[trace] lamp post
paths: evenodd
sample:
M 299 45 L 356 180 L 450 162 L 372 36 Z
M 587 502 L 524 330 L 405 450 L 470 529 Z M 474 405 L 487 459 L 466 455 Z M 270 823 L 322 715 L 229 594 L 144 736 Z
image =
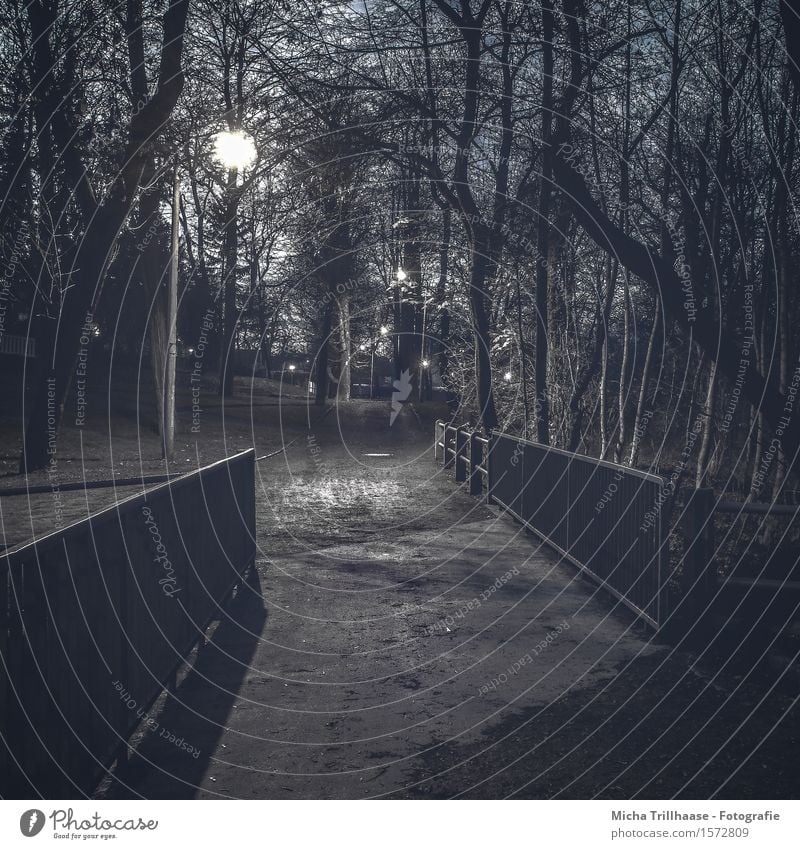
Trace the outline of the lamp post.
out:
M 225 224 L 223 327 L 223 341 L 220 364 L 219 392 L 222 397 L 233 396 L 234 373 L 236 308 L 236 269 L 238 249 L 238 236 L 236 224 L 236 215 L 241 194 L 237 188 L 238 172 L 250 166 L 256 160 L 256 150 L 252 139 L 240 130 L 217 133 L 215 140 L 215 157 L 227 170 Z
M 171 225 L 171 256 L 168 294 L 167 317 L 168 341 L 165 368 L 162 431 L 162 447 L 163 457 L 167 460 L 171 460 L 174 449 L 175 419 L 175 395 L 177 344 L 177 300 L 179 257 L 179 219 L 180 191 L 178 158 L 176 154 L 174 168 Z
M 375 345 L 374 342 L 371 348 L 370 367 L 370 400 L 374 399 L 374 365 Z
M 381 325 L 379 329 L 380 336 L 384 338 L 389 335 L 389 328 L 385 325 Z M 370 371 L 374 371 L 374 355 L 375 347 L 373 347 L 373 365 Z M 373 397 L 372 391 L 372 383 L 371 386 L 371 397 Z

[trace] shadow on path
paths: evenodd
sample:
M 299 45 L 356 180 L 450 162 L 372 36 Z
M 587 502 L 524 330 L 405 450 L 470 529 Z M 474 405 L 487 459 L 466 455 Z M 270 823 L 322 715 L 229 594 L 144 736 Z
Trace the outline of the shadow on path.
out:
M 229 720 L 267 620 L 258 572 L 252 568 L 234 597 L 225 608 L 226 617 L 219 622 L 210 640 L 200 649 L 193 665 L 172 695 L 168 695 L 157 717 L 158 727 L 146 733 L 126 765 L 118 770 L 106 795 L 110 798 L 148 797 L 148 789 L 153 781 L 158 781 L 158 798 L 192 798 L 213 762 L 214 755 Z M 176 743 L 160 735 L 175 735 Z

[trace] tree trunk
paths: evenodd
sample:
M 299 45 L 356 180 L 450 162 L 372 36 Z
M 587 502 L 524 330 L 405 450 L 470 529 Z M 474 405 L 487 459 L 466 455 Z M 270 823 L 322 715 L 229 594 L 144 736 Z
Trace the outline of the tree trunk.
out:
M 617 398 L 618 414 L 617 435 L 614 453 L 614 462 L 621 462 L 626 440 L 626 411 L 628 391 L 627 381 L 630 353 L 630 289 L 629 285 L 630 275 L 626 270 L 623 274 L 623 308 L 624 312 L 623 327 L 623 348 Z
M 439 273 L 436 291 L 436 303 L 439 311 L 438 334 L 437 341 L 439 372 L 443 379 L 446 374 L 448 363 L 448 344 L 450 320 L 450 316 L 446 298 L 449 266 L 449 256 L 451 236 L 451 209 L 447 206 L 442 212 L 442 240 L 439 247 Z
M 601 373 L 600 390 L 600 408 L 601 452 L 604 456 L 607 446 L 605 416 L 606 408 L 606 385 L 608 361 L 607 350 L 607 328 L 616 285 L 616 270 L 612 269 L 609 257 L 604 263 L 606 270 L 606 285 L 605 294 L 601 303 L 600 280 L 597 285 L 598 307 L 598 318 L 593 349 L 588 363 L 570 398 L 569 407 L 569 414 L 571 422 L 571 430 L 568 443 L 568 450 L 575 452 L 581 442 L 583 418 L 581 404 L 582 399 L 599 369 Z
M 160 186 L 155 186 L 141 195 L 137 220 L 137 230 L 145 234 L 139 245 L 138 264 L 139 274 L 149 309 L 148 324 L 148 338 L 150 350 L 150 364 L 156 415 L 151 425 L 156 433 L 163 436 L 164 412 L 164 390 L 167 361 L 168 331 L 168 307 L 165 280 L 168 268 L 167 237 L 164 223 L 161 218 L 160 207 L 161 197 Z
M 339 341 L 340 353 L 340 366 L 337 390 L 337 401 L 349 401 L 351 397 L 351 363 L 352 349 L 350 323 L 350 303 L 349 292 L 337 296 Z
M 621 159 L 620 202 L 622 228 L 625 233 L 629 232 L 630 173 L 629 168 L 631 121 L 631 77 L 632 65 L 631 42 L 631 7 L 629 3 L 626 7 L 626 27 L 624 108 L 623 135 L 623 155 Z M 628 393 L 628 369 L 630 358 L 630 317 L 632 308 L 630 290 L 630 272 L 625 268 L 623 280 L 623 308 L 624 312 L 623 331 L 623 350 L 618 390 L 618 428 L 614 459 L 616 463 L 621 463 L 627 437 L 626 424 L 626 412 Z
M 777 318 L 779 370 L 779 390 L 785 394 L 788 387 L 790 348 L 789 320 L 788 311 L 788 271 L 786 257 L 786 248 L 781 248 L 777 260 L 776 278 L 777 286 Z M 783 446 L 779 445 L 776 455 L 775 475 L 772 493 L 773 499 L 778 499 L 784 484 L 787 469 L 786 456 Z
M 660 327 L 661 310 L 659 299 L 656 298 L 654 306 L 654 317 L 648 343 L 635 416 L 631 440 L 631 450 L 629 458 L 629 465 L 634 468 L 638 461 L 644 428 L 643 419 L 649 386 L 649 381 L 656 341 Z
M 413 376 L 418 374 L 420 357 L 420 314 L 418 303 L 421 296 L 421 247 L 419 241 L 419 225 L 413 218 L 415 210 L 406 210 L 405 215 L 412 216 L 412 223 L 406 224 L 401 228 L 402 236 L 402 250 L 397 273 L 403 272 L 405 279 L 397 282 L 398 311 L 397 334 L 397 354 L 395 366 L 395 376 L 397 380 L 406 369 Z
M 601 371 L 599 390 L 600 442 L 600 458 L 606 460 L 610 448 L 610 442 L 608 432 L 608 366 L 609 362 L 608 347 L 608 341 L 607 337 L 603 340 Z
M 611 302 L 607 301 L 607 307 L 603 332 L 601 374 L 599 392 L 599 405 L 601 446 L 600 455 L 601 459 L 606 459 L 611 446 L 611 442 L 608 430 L 608 373 L 609 369 L 608 326 L 610 319 L 610 312 Z M 612 259 L 609 253 L 606 259 L 607 290 L 607 298 L 613 300 L 618 274 L 618 263 L 616 259 Z
M 758 404 L 751 403 L 751 409 L 756 421 L 756 428 L 753 452 L 753 463 L 750 477 L 749 494 L 750 499 L 756 500 L 760 494 L 763 484 L 760 473 L 760 469 L 765 445 L 765 422 L 763 413 Z M 758 329 L 754 329 L 755 338 L 754 343 L 755 367 L 759 373 L 763 373 L 766 357 L 767 316 L 769 304 L 766 300 L 760 305 L 760 320 Z M 762 265 L 766 266 L 766 254 Z M 766 279 L 766 272 L 763 277 Z
M 497 418 L 493 394 L 491 368 L 491 338 L 485 291 L 487 266 L 485 241 L 479 240 L 472 248 L 470 283 L 470 296 L 475 352 L 475 367 L 477 399 L 481 418 L 486 433 L 497 427 Z
M 329 349 L 333 308 L 329 299 L 324 311 L 315 361 L 315 376 L 316 380 L 315 395 L 315 405 L 324 406 L 327 402 L 329 387 Z
M 537 217 L 536 329 L 535 352 L 535 410 L 537 441 L 545 445 L 549 445 L 549 399 L 547 382 L 548 366 L 548 330 L 549 220 L 552 179 L 552 154 L 551 150 L 554 60 L 553 54 L 554 21 L 553 6 L 550 0 L 542 0 L 542 48 L 543 52 L 542 81 L 543 89 L 541 123 L 542 145 L 542 159 Z
M 697 462 L 695 487 L 700 488 L 707 487 L 709 474 L 708 469 L 714 430 L 714 423 L 717 377 L 717 365 L 715 361 L 709 359 L 706 393 L 702 415 L 704 416 L 701 442 Z

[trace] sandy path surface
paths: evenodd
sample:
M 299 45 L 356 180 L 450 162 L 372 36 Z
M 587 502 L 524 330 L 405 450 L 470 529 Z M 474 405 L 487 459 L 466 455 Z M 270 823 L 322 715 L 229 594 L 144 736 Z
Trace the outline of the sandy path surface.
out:
M 186 743 L 182 748 L 151 732 L 138 741 L 136 752 L 103 795 L 122 797 L 334 798 L 455 796 L 609 797 L 784 796 L 793 795 L 796 770 L 785 759 L 786 746 L 796 746 L 796 718 L 785 688 L 760 701 L 764 684 L 725 671 L 713 677 L 687 656 L 650 641 L 650 635 L 519 527 L 460 490 L 433 462 L 430 432 L 408 407 L 390 429 L 388 405 L 376 404 L 349 411 L 346 428 L 340 428 L 336 410 L 309 433 L 287 431 L 287 452 L 258 464 L 258 567 L 173 694 L 162 701 L 158 725 Z

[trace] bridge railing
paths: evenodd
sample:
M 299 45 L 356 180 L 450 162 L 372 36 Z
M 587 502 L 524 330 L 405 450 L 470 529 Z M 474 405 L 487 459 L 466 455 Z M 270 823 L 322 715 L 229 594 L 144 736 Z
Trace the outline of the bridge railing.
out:
M 503 508 L 563 555 L 582 572 L 599 583 L 654 628 L 661 628 L 669 614 L 667 607 L 668 555 L 667 526 L 668 492 L 663 478 L 618 465 L 579 455 L 496 432 L 488 440 L 464 428 L 436 422 L 436 454 L 446 467 L 454 467 L 456 481 L 470 480 L 470 492 L 479 494 L 485 489 L 489 500 Z
M 119 753 L 126 752 L 128 738 L 212 621 L 220 616 L 224 602 L 255 560 L 254 452 L 250 450 L 137 494 L 64 529 L 0 555 L 0 734 L 0 795 L 7 798 L 70 798 L 90 792 Z

